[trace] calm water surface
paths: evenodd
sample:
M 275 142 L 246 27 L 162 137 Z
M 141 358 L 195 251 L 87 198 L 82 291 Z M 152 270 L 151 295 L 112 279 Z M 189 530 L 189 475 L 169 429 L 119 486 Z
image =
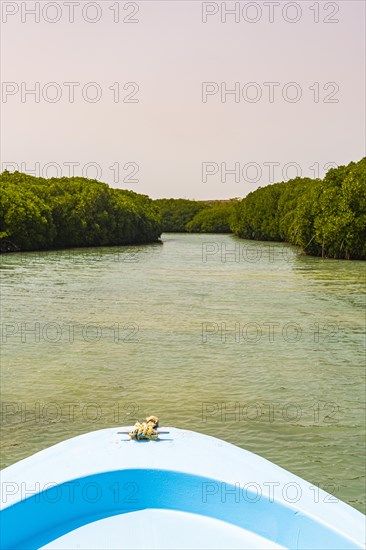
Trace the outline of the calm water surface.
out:
M 104 427 L 128 425 L 150 414 L 158 414 L 163 425 L 187 428 L 216 436 L 261 455 L 364 511 L 365 501 L 365 380 L 364 375 L 365 263 L 315 259 L 301 256 L 294 248 L 282 244 L 246 242 L 231 236 L 164 234 L 162 244 L 127 247 L 16 254 L 2 256 L 2 358 L 1 381 L 2 413 L 2 468 L 68 437 Z

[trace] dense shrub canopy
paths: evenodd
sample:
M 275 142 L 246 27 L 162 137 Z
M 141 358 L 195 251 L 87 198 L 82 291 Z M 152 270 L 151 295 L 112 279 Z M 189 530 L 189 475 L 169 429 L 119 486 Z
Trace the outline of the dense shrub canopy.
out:
M 299 246 L 308 254 L 332 258 L 355 259 L 366 259 L 366 157 L 357 163 L 352 162 L 347 166 L 342 166 L 329 170 L 324 180 L 304 178 L 298 178 L 257 189 L 235 205 L 231 226 L 234 233 L 243 238 L 265 240 L 286 241 Z
M 230 219 L 232 211 L 232 201 L 228 202 L 214 203 L 201 210 L 195 215 L 191 221 L 186 224 L 186 230 L 190 232 L 207 233 L 231 233 L 230 223 Z
M 151 199 L 133 192 L 110 188 L 106 183 L 79 177 L 43 179 L 16 172 L 10 173 L 5 171 L 0 176 L 0 238 L 10 241 L 22 250 L 36 250 L 57 247 L 68 247 L 117 245 L 157 241 L 161 233 L 161 224 L 158 212 Z
M 230 216 L 232 212 L 231 201 L 197 201 L 185 199 L 172 199 L 158 199 L 154 201 L 161 215 L 163 227 L 163 231 L 170 232 L 186 232 L 209 233 L 231 233 L 230 224 Z
M 204 202 L 185 199 L 175 199 L 171 198 L 169 199 L 158 199 L 154 201 L 160 213 L 162 221 L 163 231 L 168 232 L 186 232 L 187 230 L 186 226 L 194 217 L 197 213 L 206 208 L 206 203 Z
M 366 157 L 359 162 L 329 170 L 324 179 L 297 178 L 259 188 L 241 200 L 221 201 L 195 201 L 184 199 L 160 199 L 153 201 L 146 196 L 132 192 L 111 188 L 105 183 L 78 177 L 43 179 L 16 172 L 12 173 L 6 172 L 0 175 L 0 242 L 10 241 L 21 250 L 31 250 L 58 247 L 115 245 L 152 242 L 157 240 L 162 232 L 234 233 L 241 238 L 271 241 L 284 241 L 300 246 L 307 254 L 331 258 L 366 259 Z

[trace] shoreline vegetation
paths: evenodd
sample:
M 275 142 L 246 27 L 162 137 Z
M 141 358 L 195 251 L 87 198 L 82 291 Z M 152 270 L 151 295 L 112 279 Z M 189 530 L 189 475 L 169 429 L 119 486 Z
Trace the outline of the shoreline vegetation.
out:
M 366 157 L 359 161 L 330 170 L 323 179 L 300 178 L 260 187 L 243 198 L 219 201 L 197 201 L 185 199 L 151 199 L 147 196 L 130 191 L 112 188 L 101 182 L 80 177 L 43 179 L 17 172 L 0 174 L 0 252 L 59 249 L 75 247 L 128 245 L 158 242 L 162 232 L 232 233 L 243 239 L 284 242 L 299 246 L 305 254 L 324 258 L 366 260 Z
M 129 191 L 112 188 L 105 183 L 80 177 L 43 179 L 18 172 L 9 173 L 5 171 L 0 176 L 0 247 L 2 251 L 7 247 L 23 251 L 98 246 L 106 246 L 148 243 L 158 241 L 162 231 L 160 217 L 157 209 L 149 197 Z

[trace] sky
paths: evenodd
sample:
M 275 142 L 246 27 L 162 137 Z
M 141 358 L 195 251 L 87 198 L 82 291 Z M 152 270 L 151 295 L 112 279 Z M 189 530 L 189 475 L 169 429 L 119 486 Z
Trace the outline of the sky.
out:
M 45 177 L 79 175 L 104 181 L 114 187 L 129 189 L 157 198 L 180 197 L 201 200 L 243 197 L 258 187 L 299 176 L 322 177 L 330 167 L 360 160 L 365 155 L 365 5 L 364 1 L 230 1 L 170 0 L 108 1 L 1 1 L 1 169 L 17 170 Z

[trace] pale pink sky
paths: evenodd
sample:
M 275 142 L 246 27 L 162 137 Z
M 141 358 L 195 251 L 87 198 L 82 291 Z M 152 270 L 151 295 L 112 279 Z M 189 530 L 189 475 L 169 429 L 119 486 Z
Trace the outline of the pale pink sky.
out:
M 304 176 L 324 175 L 326 163 L 344 164 L 362 158 L 365 148 L 364 75 L 365 5 L 364 1 L 313 2 L 223 2 L 226 9 L 238 9 L 223 22 L 222 2 L 151 0 L 131 2 L 105 0 L 97 2 L 70 1 L 10 2 L 2 0 L 1 74 L 2 84 L 1 111 L 1 168 L 12 162 L 24 171 L 35 169 L 37 175 L 69 175 L 70 163 L 74 163 L 74 174 L 98 178 L 116 187 L 128 188 L 154 197 L 223 198 L 243 196 L 260 185 L 290 178 L 300 172 Z M 207 88 L 213 92 L 202 101 L 202 82 L 214 83 Z M 70 82 L 74 82 L 74 103 L 69 102 Z M 269 99 L 270 81 L 275 83 L 273 102 Z M 25 91 L 37 87 L 39 99 Z M 226 90 L 237 88 L 237 94 L 219 95 Z M 302 93 L 298 102 L 290 102 L 296 93 Z M 262 94 L 257 102 L 251 102 L 255 93 Z M 92 102 L 97 91 L 102 95 L 99 101 Z M 137 102 L 122 102 L 129 97 Z M 70 22 L 72 8 L 75 22 Z M 285 86 L 293 81 L 297 86 Z

